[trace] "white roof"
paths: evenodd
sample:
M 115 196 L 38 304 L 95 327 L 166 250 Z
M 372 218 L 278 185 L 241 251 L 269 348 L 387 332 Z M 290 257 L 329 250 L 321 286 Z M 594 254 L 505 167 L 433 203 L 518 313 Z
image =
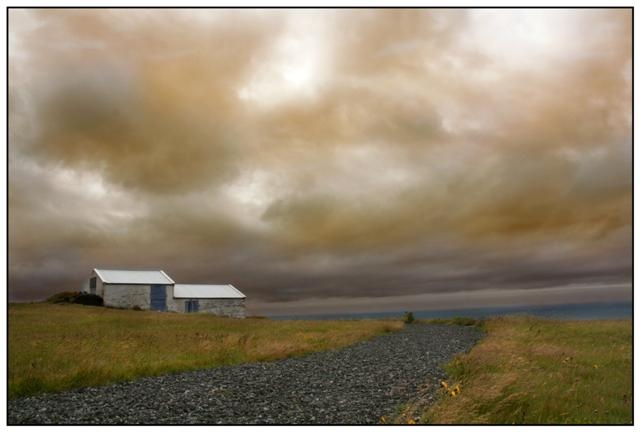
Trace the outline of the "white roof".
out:
M 229 284 L 225 285 L 209 285 L 187 284 L 174 284 L 174 298 L 244 298 L 247 297 L 232 285 Z
M 161 270 L 146 270 L 142 271 L 136 270 L 116 270 L 94 269 L 94 271 L 104 283 L 121 284 L 174 284 L 173 280 Z

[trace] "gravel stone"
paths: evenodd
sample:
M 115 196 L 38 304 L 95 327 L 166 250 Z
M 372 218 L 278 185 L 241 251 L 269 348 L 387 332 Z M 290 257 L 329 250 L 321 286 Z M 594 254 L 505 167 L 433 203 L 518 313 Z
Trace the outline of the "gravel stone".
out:
M 341 349 L 310 354 L 302 357 L 274 361 L 223 367 L 156 377 L 150 377 L 98 387 L 15 399 L 8 402 L 8 424 L 376 424 L 382 415 L 390 416 L 402 405 L 419 395 L 426 400 L 434 400 L 439 381 L 447 377 L 441 367 L 459 353 L 468 351 L 483 335 L 482 331 L 474 327 L 439 325 L 411 324 L 399 332 L 385 334 Z

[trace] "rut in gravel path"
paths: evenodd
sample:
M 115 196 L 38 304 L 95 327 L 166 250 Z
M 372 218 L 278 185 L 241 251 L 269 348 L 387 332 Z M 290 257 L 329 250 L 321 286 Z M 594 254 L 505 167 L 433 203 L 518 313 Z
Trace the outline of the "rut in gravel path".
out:
M 411 400 L 422 389 L 423 399 L 433 397 L 439 380 L 446 377 L 441 367 L 459 353 L 467 351 L 482 337 L 482 331 L 473 327 L 413 324 L 399 332 L 387 334 L 337 350 L 311 354 L 307 356 L 265 363 L 256 363 L 139 379 L 134 381 L 55 394 L 23 398 L 8 403 L 8 424 L 26 423 L 31 424 L 377 424 L 382 416 L 392 414 L 398 406 Z M 432 389 L 425 395 L 424 388 Z

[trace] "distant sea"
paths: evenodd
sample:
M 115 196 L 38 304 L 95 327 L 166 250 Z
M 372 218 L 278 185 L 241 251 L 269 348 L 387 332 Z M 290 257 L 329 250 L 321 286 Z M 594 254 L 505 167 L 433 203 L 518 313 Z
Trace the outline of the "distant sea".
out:
M 584 320 L 629 319 L 633 316 L 632 302 L 612 302 L 606 303 L 562 304 L 538 306 L 516 306 L 437 310 L 413 310 L 414 317 L 423 319 L 436 318 L 465 317 L 482 318 L 505 315 L 529 315 L 541 317 L 561 319 Z M 386 312 L 344 313 L 330 314 L 298 315 L 285 315 L 271 316 L 272 319 L 303 319 L 324 320 L 347 319 L 372 319 L 402 317 L 405 311 L 388 311 Z

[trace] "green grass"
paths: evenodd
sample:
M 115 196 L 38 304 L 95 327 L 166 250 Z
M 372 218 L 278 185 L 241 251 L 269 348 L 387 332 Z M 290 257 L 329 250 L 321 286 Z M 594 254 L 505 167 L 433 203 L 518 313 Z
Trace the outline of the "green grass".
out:
M 460 383 L 461 392 L 453 397 L 442 388 L 440 400 L 434 405 L 422 412 L 412 412 L 408 408 L 396 422 L 405 422 L 417 419 L 422 423 L 449 424 L 632 424 L 632 395 L 631 320 L 609 321 L 562 321 L 523 317 L 488 319 L 483 326 L 487 336 L 467 354 L 459 356 L 446 367 L 450 378 L 447 384 L 451 388 Z
M 178 314 L 123 310 L 68 304 L 11 304 L 8 309 L 9 339 L 8 348 L 9 398 L 103 384 L 148 376 L 212 367 L 258 361 L 268 361 L 295 356 L 317 351 L 339 348 L 385 332 L 399 330 L 404 325 L 399 321 L 282 321 L 263 319 L 238 319 L 222 318 L 204 314 Z

